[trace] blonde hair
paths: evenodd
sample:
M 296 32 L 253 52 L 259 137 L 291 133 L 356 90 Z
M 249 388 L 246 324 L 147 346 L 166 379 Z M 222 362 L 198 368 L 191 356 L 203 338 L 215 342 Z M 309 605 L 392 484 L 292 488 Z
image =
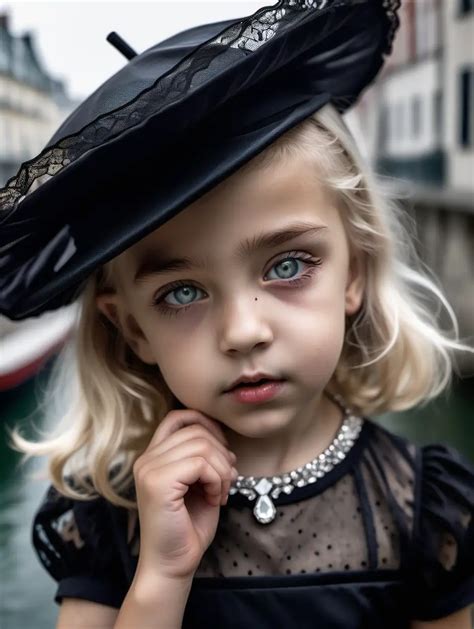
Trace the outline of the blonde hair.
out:
M 327 387 L 329 391 L 340 394 L 357 413 L 366 415 L 407 409 L 420 403 L 424 405 L 451 384 L 454 350 L 474 351 L 459 341 L 457 320 L 437 281 L 419 259 L 408 231 L 415 231 L 409 217 L 397 204 L 388 189 L 375 179 L 361 156 L 343 119 L 332 105 L 327 105 L 280 137 L 240 169 L 243 174 L 250 169 L 270 167 L 276 160 L 305 156 L 315 164 L 314 174 L 336 199 L 352 251 L 362 255 L 365 277 L 364 301 L 358 312 L 347 318 L 346 336 L 338 365 Z M 73 499 L 88 499 L 99 494 L 118 506 L 137 508 L 136 502 L 127 492 L 133 479 L 132 464 L 146 447 L 159 422 L 175 406 L 176 400 L 162 379 L 158 366 L 145 365 L 130 349 L 117 329 L 97 309 L 95 295 L 113 288 L 115 271 L 113 259 L 91 275 L 81 295 L 76 333 L 57 358 L 46 399 L 48 409 L 68 383 L 68 407 L 54 430 L 40 443 L 26 441 L 16 428 L 11 433 L 12 447 L 25 453 L 22 462 L 32 456 L 48 455 L 48 476 L 57 490 Z M 452 323 L 452 331 L 441 330 L 433 304 L 444 306 Z M 67 482 L 67 470 L 75 486 Z

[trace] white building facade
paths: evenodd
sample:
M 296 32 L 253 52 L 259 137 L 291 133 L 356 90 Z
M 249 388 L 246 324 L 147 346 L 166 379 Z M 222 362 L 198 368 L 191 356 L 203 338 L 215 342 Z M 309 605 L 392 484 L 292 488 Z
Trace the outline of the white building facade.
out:
M 8 14 L 0 14 L 0 185 L 4 185 L 9 178 L 16 173 L 21 163 L 37 155 L 43 148 L 67 114 L 72 110 L 74 104 L 66 98 L 62 82 L 51 78 L 42 67 L 35 49 L 32 37 L 29 33 L 19 37 L 15 36 L 9 31 Z
M 379 85 L 379 132 L 377 146 L 376 165 L 381 172 L 435 186 L 444 186 L 446 179 L 446 157 L 443 136 L 443 93 L 445 86 L 443 75 L 443 58 L 442 19 L 443 3 L 438 0 L 417 0 L 402 5 L 400 37 L 395 40 L 394 53 L 389 60 L 385 74 Z
M 445 92 L 444 141 L 447 152 L 447 182 L 450 187 L 468 192 L 474 192 L 474 43 L 474 0 L 458 0 L 443 2 L 444 73 L 445 77 Z

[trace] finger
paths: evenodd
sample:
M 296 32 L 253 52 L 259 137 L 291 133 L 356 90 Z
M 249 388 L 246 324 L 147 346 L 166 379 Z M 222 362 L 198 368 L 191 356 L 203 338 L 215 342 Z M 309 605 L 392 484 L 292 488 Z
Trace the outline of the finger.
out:
M 190 487 L 196 483 L 200 483 L 209 503 L 217 507 L 222 500 L 223 483 L 222 476 L 212 463 L 201 456 L 192 456 L 187 458 L 170 461 L 165 465 L 158 468 L 151 467 L 143 476 L 142 483 L 145 493 L 145 501 L 149 504 L 161 486 L 166 487 L 171 500 L 178 500 L 184 497 Z
M 236 478 L 236 469 L 234 474 L 233 468 L 227 457 L 221 452 L 215 449 L 213 446 L 209 447 L 209 442 L 204 440 L 194 440 L 185 442 L 168 451 L 158 459 L 151 459 L 142 466 L 137 474 L 137 483 L 141 483 L 151 470 L 157 471 L 166 468 L 169 464 L 177 463 L 183 460 L 193 458 L 200 456 L 210 463 L 219 474 L 221 478 L 222 482 L 221 490 L 222 494 L 221 498 L 227 497 L 230 487 L 231 482 Z
M 196 456 L 202 456 L 216 467 L 217 471 L 224 476 L 230 478 L 232 467 L 232 462 L 227 455 L 213 446 L 208 439 L 200 438 L 183 442 L 172 448 L 156 458 L 146 460 L 139 468 L 140 474 L 146 474 L 147 470 L 152 468 L 157 469 L 175 461 Z
M 200 424 L 194 424 L 181 429 L 171 435 L 167 439 L 152 447 L 148 447 L 146 451 L 146 458 L 161 456 L 171 449 L 186 441 L 198 439 L 206 439 L 216 449 L 220 451 L 234 464 L 238 458 L 212 434 L 209 431 L 209 430 Z
M 160 423 L 157 428 L 148 445 L 148 449 L 161 442 L 177 431 L 187 426 L 194 424 L 200 424 L 207 428 L 218 440 L 226 446 L 230 445 L 224 434 L 223 430 L 218 421 L 205 415 L 200 412 L 193 409 L 178 409 L 170 411 Z

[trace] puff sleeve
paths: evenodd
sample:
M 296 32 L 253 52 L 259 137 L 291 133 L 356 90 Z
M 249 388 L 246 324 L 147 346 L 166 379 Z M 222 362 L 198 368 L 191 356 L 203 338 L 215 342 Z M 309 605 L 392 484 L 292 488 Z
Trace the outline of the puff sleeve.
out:
M 54 599 L 59 605 L 64 597 L 76 597 L 119 608 L 128 590 L 126 575 L 119 551 L 120 545 L 116 537 L 117 523 L 111 515 L 110 505 L 101 497 L 87 501 L 76 501 L 62 495 L 51 484 L 33 518 L 31 541 L 41 563 L 49 573 L 58 583 L 58 588 Z
M 413 563 L 410 578 L 410 589 L 412 598 L 411 613 L 412 619 L 429 621 L 441 618 L 465 607 L 474 602 L 474 467 L 456 449 L 439 444 L 421 447 L 416 487 L 413 538 Z

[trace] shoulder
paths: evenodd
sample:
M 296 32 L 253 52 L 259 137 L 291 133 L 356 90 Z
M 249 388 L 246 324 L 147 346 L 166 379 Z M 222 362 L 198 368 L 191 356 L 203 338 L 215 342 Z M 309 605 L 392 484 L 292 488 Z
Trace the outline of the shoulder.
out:
M 461 502 L 465 503 L 466 507 L 472 506 L 474 493 L 473 481 L 474 477 L 474 463 L 457 449 L 445 443 L 431 443 L 424 445 L 418 445 L 406 437 L 393 432 L 371 418 L 366 418 L 368 436 L 367 441 L 370 450 L 383 470 L 389 474 L 397 472 L 397 476 L 402 476 L 404 480 L 411 480 L 414 488 L 413 493 L 413 499 L 418 505 L 430 503 L 429 498 L 436 489 L 443 491 L 453 497 L 458 494 Z
M 75 500 L 62 494 L 51 484 L 47 489 L 33 517 L 31 536 L 32 545 L 45 569 L 58 584 L 55 601 L 60 603 L 63 597 L 77 597 L 118 608 L 128 589 L 133 565 L 133 543 L 137 530 L 137 521 L 136 512 L 117 507 L 100 496 L 90 500 Z
M 372 452 L 376 451 L 381 465 L 389 476 L 396 475 L 398 480 L 406 481 L 413 489 L 410 498 L 414 505 L 413 520 L 413 536 L 419 536 L 430 521 L 429 514 L 439 522 L 452 522 L 465 521 L 466 527 L 473 514 L 474 504 L 474 463 L 457 449 L 445 443 L 430 443 L 423 445 L 417 445 L 405 437 L 396 434 L 372 421 Z
M 401 534 L 402 565 L 411 599 L 412 617 L 421 620 L 435 620 L 454 612 L 474 602 L 474 464 L 456 448 L 442 443 L 431 443 L 420 446 L 372 422 L 368 451 L 368 455 L 380 469 L 379 474 L 383 476 L 396 512 Z
M 369 420 L 366 460 L 391 492 L 401 508 L 405 505 L 405 512 L 411 506 L 411 524 L 407 529 L 414 540 L 424 536 L 428 527 L 443 523 L 453 532 L 470 531 L 470 526 L 474 513 L 474 463 L 457 449 L 445 443 L 431 443 L 424 445 L 417 445 L 406 437 L 396 434 L 373 420 Z

